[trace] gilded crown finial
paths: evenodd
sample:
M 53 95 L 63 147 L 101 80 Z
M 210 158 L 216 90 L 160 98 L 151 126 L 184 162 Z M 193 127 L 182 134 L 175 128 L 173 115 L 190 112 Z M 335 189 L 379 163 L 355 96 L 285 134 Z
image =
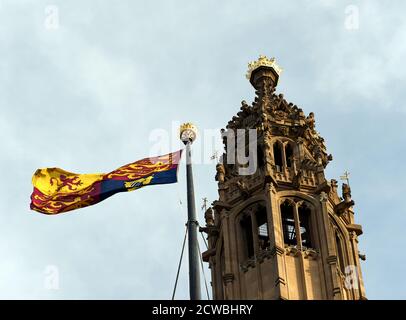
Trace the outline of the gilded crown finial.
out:
M 253 71 L 260 67 L 269 67 L 273 69 L 277 74 L 279 77 L 283 70 L 280 66 L 277 65 L 275 58 L 271 58 L 271 59 L 268 58 L 264 55 L 260 55 L 258 59 L 258 60 L 248 63 L 248 71 L 246 75 L 247 79 L 250 79 Z
M 197 128 L 193 123 L 187 122 L 185 123 L 184 123 L 180 126 L 179 135 L 180 139 L 186 144 L 188 142 L 192 142 L 196 139 L 197 135 Z
M 183 130 L 191 129 L 197 131 L 197 130 L 196 126 L 192 123 L 191 122 L 188 122 L 181 124 L 180 129 L 180 131 L 185 131 Z

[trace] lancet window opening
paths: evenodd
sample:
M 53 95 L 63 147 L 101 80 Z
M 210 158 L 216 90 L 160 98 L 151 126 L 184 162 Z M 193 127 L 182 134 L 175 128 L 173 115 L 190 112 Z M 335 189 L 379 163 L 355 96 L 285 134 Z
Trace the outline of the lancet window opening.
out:
M 338 230 L 336 230 L 335 233 L 335 237 L 336 251 L 338 263 L 339 270 L 340 270 L 342 274 L 345 274 L 345 263 L 343 245 L 342 240 L 339 234 Z
M 288 143 L 290 142 L 286 143 L 284 147 L 285 147 L 285 150 L 286 166 L 290 168 L 292 167 L 292 165 L 293 149 L 290 143 Z
M 293 166 L 294 148 L 291 142 L 287 141 L 288 142 L 282 142 L 278 140 L 273 143 L 273 153 L 274 163 L 278 172 L 282 172 L 283 167 L 284 168 L 292 168 Z
M 283 229 L 284 243 L 287 245 L 297 245 L 296 233 L 294 215 L 294 209 L 293 206 L 295 205 L 287 201 L 284 201 L 281 205 L 281 209 L 282 225 Z
M 246 258 L 250 258 L 254 256 L 254 248 L 253 237 L 252 226 L 251 215 L 244 215 L 240 222 L 242 231 L 244 248 L 244 254 Z
M 300 249 L 307 248 L 313 248 L 311 229 L 311 208 L 309 204 L 304 201 L 296 202 L 291 199 L 285 199 L 280 205 L 280 211 L 282 223 L 283 238 L 285 246 L 294 246 Z
M 242 232 L 242 246 L 244 249 L 244 255 L 245 259 L 252 259 L 257 254 L 261 251 L 269 249 L 270 245 L 269 230 L 269 225 L 267 215 L 267 211 L 265 206 L 260 204 L 254 204 L 244 210 L 242 218 L 240 220 L 240 225 Z
M 282 171 L 283 164 L 282 155 L 282 148 L 281 144 L 277 141 L 273 144 L 273 151 L 274 161 L 276 168 L 277 171 Z
M 299 221 L 301 240 L 301 245 L 306 248 L 310 248 L 312 247 L 311 238 L 310 221 L 311 211 L 309 207 L 304 203 L 303 204 L 299 206 L 298 211 Z

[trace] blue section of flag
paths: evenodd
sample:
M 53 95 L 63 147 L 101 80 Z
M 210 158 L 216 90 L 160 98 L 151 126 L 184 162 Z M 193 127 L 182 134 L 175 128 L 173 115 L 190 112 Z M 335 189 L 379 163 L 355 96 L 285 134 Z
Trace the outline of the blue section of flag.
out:
M 124 181 L 109 179 L 111 180 L 104 180 L 101 182 L 101 186 L 100 201 L 104 200 L 109 197 L 119 192 L 123 192 L 128 190 L 125 188 Z
M 154 176 L 150 184 L 150 185 L 157 184 L 163 184 L 176 183 L 177 181 L 177 168 L 172 168 L 172 169 L 165 171 L 154 173 L 153 176 Z
M 127 181 L 111 179 L 108 179 L 101 181 L 101 186 L 100 201 L 105 199 L 115 194 L 120 192 L 131 191 L 131 188 L 126 187 L 125 183 L 132 181 Z M 170 170 L 152 173 L 152 174 L 141 179 L 146 179 L 152 176 L 152 179 L 148 183 L 143 185 L 139 184 L 135 185 L 136 189 L 150 185 L 164 184 L 175 183 L 177 182 L 177 167 L 170 169 Z

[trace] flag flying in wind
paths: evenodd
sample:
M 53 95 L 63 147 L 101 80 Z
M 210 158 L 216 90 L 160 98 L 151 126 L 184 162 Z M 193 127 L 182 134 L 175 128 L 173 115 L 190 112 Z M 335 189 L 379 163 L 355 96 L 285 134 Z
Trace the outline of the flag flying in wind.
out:
M 79 174 L 68 172 L 59 168 L 50 168 L 38 169 L 34 174 L 32 180 L 34 188 L 31 198 L 30 209 L 46 214 L 56 214 L 92 205 L 100 202 L 118 192 L 132 191 L 148 185 L 173 183 L 177 182 L 177 170 L 181 155 L 181 150 L 162 156 L 147 158 L 126 165 L 106 174 Z

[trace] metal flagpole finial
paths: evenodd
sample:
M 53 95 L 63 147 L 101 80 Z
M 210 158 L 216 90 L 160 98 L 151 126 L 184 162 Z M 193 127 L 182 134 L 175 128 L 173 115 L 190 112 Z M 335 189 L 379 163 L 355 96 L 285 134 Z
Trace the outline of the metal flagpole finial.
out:
M 350 183 L 349 185 L 349 179 L 350 173 L 347 171 L 346 170 L 342 176 L 340 176 L 340 178 L 341 180 L 346 181 L 346 182 L 349 187 Z
M 191 144 L 196 140 L 197 136 L 197 128 L 194 124 L 190 123 L 185 123 L 180 126 L 180 139 L 185 145 L 189 143 Z

